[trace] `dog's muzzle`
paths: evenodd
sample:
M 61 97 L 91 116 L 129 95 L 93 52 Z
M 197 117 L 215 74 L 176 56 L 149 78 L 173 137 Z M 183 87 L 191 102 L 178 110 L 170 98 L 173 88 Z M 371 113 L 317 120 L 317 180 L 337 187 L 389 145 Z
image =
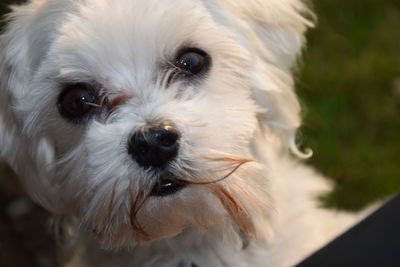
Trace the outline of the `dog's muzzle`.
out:
M 168 125 L 159 125 L 157 126 L 147 126 L 132 135 L 128 142 L 128 152 L 139 165 L 146 168 L 154 167 L 157 168 L 163 168 L 178 155 L 180 133 L 172 126 Z

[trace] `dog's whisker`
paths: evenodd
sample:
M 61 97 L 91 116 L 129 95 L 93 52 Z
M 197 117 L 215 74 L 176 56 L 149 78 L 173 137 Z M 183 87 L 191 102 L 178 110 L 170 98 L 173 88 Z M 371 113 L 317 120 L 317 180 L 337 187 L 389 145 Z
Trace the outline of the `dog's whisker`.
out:
M 191 152 L 192 153 L 197 155 L 200 157 L 210 161 L 223 162 L 223 161 L 227 162 L 232 161 L 230 162 L 253 161 L 255 160 L 250 158 L 245 158 L 242 156 L 227 152 L 221 151 L 215 149 L 211 149 L 211 148 L 204 150 L 208 153 L 207 154 L 211 155 L 215 154 L 216 156 L 215 157 L 211 156 L 206 156 L 204 152 L 200 153 L 198 152 L 194 149 L 190 147 L 189 148 Z
M 83 101 L 81 102 L 89 106 L 91 106 L 97 108 L 101 108 L 102 106 L 102 102 L 101 104 L 97 104 Z
M 205 159 L 209 161 L 218 162 L 224 162 L 241 163 L 245 163 L 254 161 L 253 159 L 237 157 L 224 157 L 214 158 L 206 156 L 201 156 Z
M 164 73 L 160 86 L 161 84 L 161 87 L 167 88 L 170 84 L 174 77 L 176 73 L 176 70 L 174 69 L 169 69 L 169 70 L 165 72 L 165 75 Z
M 184 181 L 190 184 L 204 185 L 211 184 L 215 184 L 225 180 L 231 176 L 233 174 L 243 165 L 252 161 L 241 161 L 236 163 L 238 164 L 227 174 L 220 178 L 212 180 L 204 181 L 198 181 L 191 179 L 187 179 L 187 177 Z
M 223 206 L 233 219 L 233 220 L 239 227 L 244 232 L 249 235 L 255 235 L 255 227 L 250 215 L 247 210 L 242 207 L 235 199 L 230 192 L 221 185 L 214 185 L 214 192 L 220 200 Z
M 111 196 L 109 200 L 108 209 L 108 216 L 111 220 L 112 216 L 112 210 L 114 202 L 115 195 L 116 191 L 116 187 L 119 185 L 120 181 L 120 179 L 117 179 L 114 183 L 112 188 L 112 192 Z
M 131 192 L 131 205 L 129 217 L 130 219 L 130 223 L 134 231 L 146 239 L 150 238 L 148 233 L 147 233 L 143 227 L 139 222 L 137 217 L 138 213 L 140 210 L 145 204 L 150 195 L 150 193 L 146 193 L 143 189 L 139 189 L 139 190 L 134 197 Z

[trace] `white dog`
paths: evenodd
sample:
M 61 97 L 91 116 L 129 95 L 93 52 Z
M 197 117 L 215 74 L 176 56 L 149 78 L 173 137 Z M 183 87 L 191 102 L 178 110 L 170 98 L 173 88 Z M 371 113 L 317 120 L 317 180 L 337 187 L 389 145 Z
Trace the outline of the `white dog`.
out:
M 298 157 L 307 157 L 311 153 L 302 153 L 296 148 L 295 138 L 300 122 L 300 107 L 294 91 L 291 70 L 304 44 L 304 31 L 313 24 L 302 15 L 310 13 L 301 0 L 34 0 L 25 5 L 14 8 L 9 17 L 9 24 L 1 40 L 0 136 L 1 154 L 15 170 L 32 199 L 50 211 L 57 220 L 56 226 L 71 252 L 64 263 L 69 266 L 196 266 L 200 267 L 237 266 L 288 266 L 296 263 L 347 227 L 353 220 L 352 216 L 320 209 L 315 198 L 331 188 L 324 179 L 290 155 L 290 151 Z

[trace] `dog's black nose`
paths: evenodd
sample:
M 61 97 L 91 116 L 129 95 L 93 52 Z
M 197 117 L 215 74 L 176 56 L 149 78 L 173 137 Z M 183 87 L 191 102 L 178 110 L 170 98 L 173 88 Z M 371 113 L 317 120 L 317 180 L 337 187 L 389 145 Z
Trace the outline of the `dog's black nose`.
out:
M 179 132 L 171 126 L 156 126 L 154 127 L 147 127 L 133 134 L 128 143 L 128 152 L 135 160 L 138 164 L 144 167 L 163 167 L 177 155 L 179 146 Z

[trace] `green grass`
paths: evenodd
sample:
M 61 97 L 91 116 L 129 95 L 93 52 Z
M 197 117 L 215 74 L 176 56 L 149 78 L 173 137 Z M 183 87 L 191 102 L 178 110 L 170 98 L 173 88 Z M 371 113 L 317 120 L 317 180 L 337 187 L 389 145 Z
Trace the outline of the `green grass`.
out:
M 311 161 L 311 165 L 316 165 L 323 173 L 337 182 L 336 190 L 323 198 L 325 204 L 329 206 L 350 209 L 358 209 L 370 202 L 396 192 L 400 187 L 400 103 L 400 2 L 396 0 L 359 0 L 345 1 L 319 0 L 314 2 L 314 8 L 319 18 L 317 28 L 308 35 L 309 45 L 304 60 L 303 69 L 299 77 L 298 92 L 307 110 L 303 130 L 307 145 L 314 149 L 315 154 Z
M 301 71 L 298 76 L 298 92 L 303 102 L 305 110 L 305 123 L 302 131 L 305 138 L 305 145 L 311 147 L 315 153 L 310 163 L 337 183 L 336 189 L 330 194 L 321 198 L 327 206 L 348 209 L 358 209 L 375 200 L 392 194 L 400 188 L 400 15 L 400 0 L 314 0 L 314 9 L 318 17 L 317 28 L 308 34 L 308 46 Z M 5 11 L 5 5 L 16 1 L 2 0 L 0 4 L 0 13 Z

